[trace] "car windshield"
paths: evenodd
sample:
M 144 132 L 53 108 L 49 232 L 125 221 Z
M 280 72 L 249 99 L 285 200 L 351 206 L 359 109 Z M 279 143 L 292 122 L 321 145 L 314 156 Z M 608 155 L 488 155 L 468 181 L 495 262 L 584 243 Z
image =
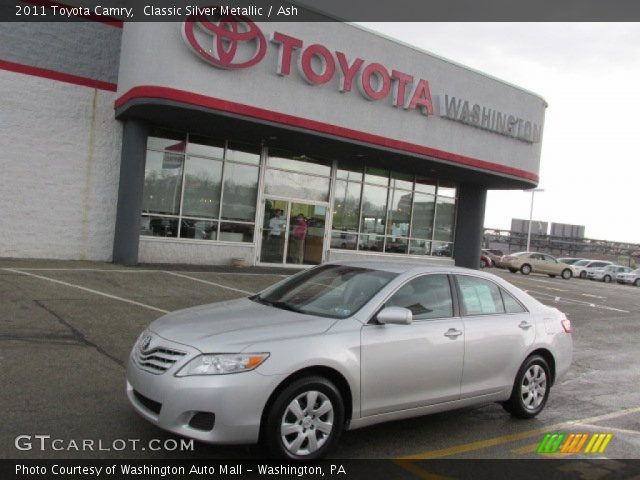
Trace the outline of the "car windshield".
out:
M 354 314 L 398 274 L 392 272 L 344 265 L 325 265 L 295 276 L 272 289 L 260 294 L 250 297 L 251 300 L 281 309 L 294 311 L 300 313 L 335 318 L 345 318 Z
M 573 265 L 576 266 L 585 266 L 592 262 L 589 260 L 580 260 Z

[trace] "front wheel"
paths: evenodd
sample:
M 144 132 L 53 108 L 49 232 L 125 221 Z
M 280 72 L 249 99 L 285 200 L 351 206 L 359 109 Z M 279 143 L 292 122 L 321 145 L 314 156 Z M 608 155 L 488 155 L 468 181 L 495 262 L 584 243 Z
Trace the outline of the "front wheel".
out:
M 520 267 L 520 270 L 523 275 L 528 275 L 531 273 L 532 269 L 530 265 L 526 264 L 525 264 Z
M 322 377 L 313 377 L 301 378 L 293 382 L 279 394 L 268 411 L 264 428 L 264 442 L 274 457 L 294 460 L 315 460 L 324 457 L 341 435 L 344 427 L 344 405 L 340 393 L 333 383 Z
M 568 280 L 572 278 L 572 273 L 570 269 L 564 269 L 561 274 L 561 275 L 563 279 Z
M 603 277 L 603 281 L 606 283 L 610 283 L 611 281 L 611 276 L 607 275 L 606 275 Z
M 488 266 L 486 261 L 482 259 L 481 258 L 480 264 L 480 268 L 483 269 L 488 267 L 486 266 Z
M 635 280 L 633 284 L 634 286 L 639 287 L 640 287 L 640 278 L 639 278 Z
M 550 377 L 548 364 L 543 357 L 537 355 L 533 355 L 526 359 L 518 372 L 515 379 L 511 397 L 508 401 L 503 403 L 503 407 L 514 417 L 526 419 L 534 417 L 540 413 L 546 404 L 549 395 L 550 387 Z
M 580 276 L 581 279 L 585 279 L 587 275 L 586 271 L 581 271 L 579 276 Z

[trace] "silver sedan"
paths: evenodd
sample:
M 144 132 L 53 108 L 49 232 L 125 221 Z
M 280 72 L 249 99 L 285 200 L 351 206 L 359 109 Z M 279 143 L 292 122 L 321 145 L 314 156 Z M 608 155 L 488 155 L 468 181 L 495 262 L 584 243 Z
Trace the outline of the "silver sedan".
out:
M 153 322 L 137 341 L 128 360 L 126 392 L 132 406 L 147 420 L 168 431 L 209 443 L 264 443 L 274 456 L 302 460 L 320 459 L 335 445 L 344 429 L 354 429 L 383 422 L 491 402 L 500 402 L 512 416 L 532 419 L 544 409 L 552 386 L 566 374 L 572 359 L 571 324 L 563 313 L 544 305 L 499 277 L 483 272 L 452 267 L 375 262 L 342 262 L 327 264 L 303 271 L 251 297 L 196 307 L 169 314 Z

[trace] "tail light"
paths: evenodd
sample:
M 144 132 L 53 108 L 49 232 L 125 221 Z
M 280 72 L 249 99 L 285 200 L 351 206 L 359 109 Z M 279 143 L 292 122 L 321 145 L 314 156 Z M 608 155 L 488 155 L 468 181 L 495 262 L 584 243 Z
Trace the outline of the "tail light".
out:
M 571 322 L 565 315 L 565 318 L 561 320 L 561 324 L 563 328 L 566 333 L 572 333 Z

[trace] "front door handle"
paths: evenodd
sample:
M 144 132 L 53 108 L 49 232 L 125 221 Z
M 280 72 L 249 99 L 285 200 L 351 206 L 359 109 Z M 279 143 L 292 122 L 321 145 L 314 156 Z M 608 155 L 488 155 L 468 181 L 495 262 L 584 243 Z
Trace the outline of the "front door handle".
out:
M 518 326 L 520 328 L 524 330 L 526 330 L 532 327 L 532 324 L 526 321 L 522 321 Z
M 450 328 L 445 334 L 444 332 L 444 336 L 446 336 L 449 338 L 453 339 L 461 335 L 462 335 L 463 332 L 454 328 Z

